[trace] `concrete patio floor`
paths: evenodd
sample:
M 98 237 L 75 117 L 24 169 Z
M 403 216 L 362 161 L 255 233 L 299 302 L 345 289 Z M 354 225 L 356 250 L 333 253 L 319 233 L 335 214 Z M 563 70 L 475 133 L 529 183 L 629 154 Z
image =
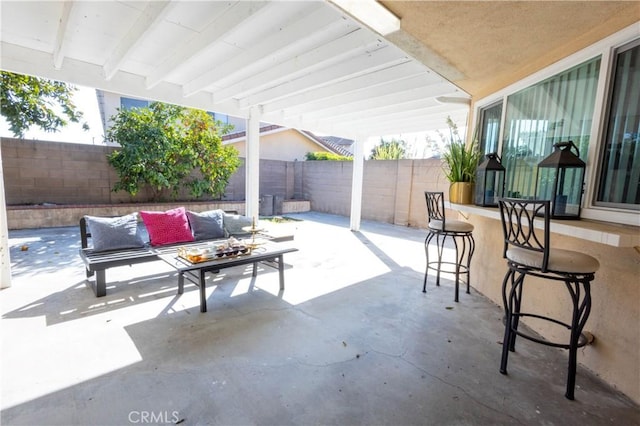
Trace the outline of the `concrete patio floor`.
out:
M 424 230 L 364 221 L 360 233 L 349 232 L 349 218 L 313 213 L 290 215 L 303 220 L 281 225 L 295 228 L 296 253 L 286 255 L 285 291 L 278 292 L 278 272 L 267 267 L 252 279 L 249 268 L 233 268 L 208 278 L 208 313 L 200 313 L 196 286 L 187 286 L 183 295 L 177 297 L 177 274 L 161 261 L 108 270 L 108 296 L 97 299 L 85 283 L 84 269 L 77 254 L 80 237 L 77 227 L 10 231 L 13 286 L 0 292 L 2 319 L 1 424 L 6 425 L 122 425 L 130 424 L 237 425 L 480 425 L 512 424 L 541 425 L 640 425 L 640 408 L 579 366 L 575 402 L 564 398 L 567 353 L 520 339 L 510 360 L 508 377 L 498 373 L 503 330 L 501 308 L 472 289 L 471 294 L 460 293 L 460 303 L 453 303 L 453 282 L 446 278 L 438 288 L 430 278 L 426 295 L 421 292 L 424 269 Z

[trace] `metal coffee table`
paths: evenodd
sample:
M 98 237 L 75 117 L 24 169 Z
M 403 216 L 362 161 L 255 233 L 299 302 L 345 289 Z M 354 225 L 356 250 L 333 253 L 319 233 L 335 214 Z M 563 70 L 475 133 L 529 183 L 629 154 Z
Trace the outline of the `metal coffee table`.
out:
M 159 258 L 173 267 L 179 272 L 178 287 L 178 294 L 182 294 L 184 290 L 184 281 L 185 277 L 199 287 L 200 295 L 200 308 L 201 312 L 207 312 L 205 274 L 208 272 L 217 273 L 222 269 L 249 264 L 253 264 L 253 276 L 257 275 L 257 267 L 258 263 L 264 263 L 270 266 L 277 265 L 279 272 L 279 276 L 280 290 L 284 290 L 284 268 L 283 255 L 287 253 L 298 251 L 298 249 L 279 243 L 265 242 L 252 250 L 250 254 L 246 254 L 230 257 L 222 257 L 202 262 L 194 263 L 178 255 L 177 249 L 163 252 L 158 254 Z M 192 246 L 184 246 L 187 247 L 199 247 L 197 243 Z

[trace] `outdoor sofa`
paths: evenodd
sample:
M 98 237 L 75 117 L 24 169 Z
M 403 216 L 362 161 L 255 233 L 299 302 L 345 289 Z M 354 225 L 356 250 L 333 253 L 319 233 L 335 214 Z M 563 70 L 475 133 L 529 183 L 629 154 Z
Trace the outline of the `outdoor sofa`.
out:
M 248 217 L 220 210 L 212 210 L 199 213 L 187 211 L 183 206 L 162 212 L 148 211 L 135 212 L 123 216 L 113 217 L 84 216 L 80 220 L 81 247 L 79 253 L 85 265 L 87 280 L 98 298 L 106 295 L 106 270 L 110 268 L 159 260 L 158 255 L 182 245 L 197 242 L 220 240 L 231 237 L 244 237 L 248 235 L 246 228 L 252 226 L 252 220 Z M 88 280 L 95 274 L 95 281 Z

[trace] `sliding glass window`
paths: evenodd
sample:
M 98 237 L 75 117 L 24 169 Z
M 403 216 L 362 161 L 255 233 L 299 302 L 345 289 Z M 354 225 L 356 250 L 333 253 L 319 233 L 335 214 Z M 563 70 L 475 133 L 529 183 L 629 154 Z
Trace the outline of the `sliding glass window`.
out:
M 601 155 L 599 183 L 595 204 L 600 205 L 635 210 L 640 210 L 640 38 L 617 50 L 614 57 L 607 116 Z
M 499 142 L 499 137 L 503 106 L 503 102 L 501 101 L 484 108 L 480 109 L 479 118 L 479 149 L 484 154 L 498 152 Z
M 502 151 L 502 162 L 506 169 L 506 195 L 514 197 L 534 197 L 537 164 L 552 152 L 554 143 L 572 140 L 579 149 L 581 158 L 586 162 L 590 140 L 600 65 L 601 59 L 597 57 L 509 96 L 506 105 L 504 140 Z

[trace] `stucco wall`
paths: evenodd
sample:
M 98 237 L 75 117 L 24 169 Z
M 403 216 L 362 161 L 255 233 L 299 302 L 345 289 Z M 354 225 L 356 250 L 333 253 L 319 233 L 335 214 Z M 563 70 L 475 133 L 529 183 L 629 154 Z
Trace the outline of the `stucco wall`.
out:
M 637 277 L 640 272 L 640 255 L 632 247 L 620 248 L 551 233 L 552 247 L 579 251 L 593 256 L 599 260 L 601 266 L 591 286 L 592 311 L 584 329 L 596 336 L 593 344 L 578 351 L 578 362 L 586 367 L 636 401 L 640 401 L 640 302 L 640 283 Z M 472 287 L 502 306 L 501 288 L 503 277 L 507 270 L 506 263 L 502 256 L 502 230 L 499 220 L 471 215 L 468 220 L 475 225 L 474 235 L 477 245 L 472 262 Z M 564 283 L 530 278 L 526 278 L 523 310 L 533 304 L 539 313 L 559 318 L 569 323 L 570 304 L 569 295 Z M 526 318 L 522 321 L 549 340 L 556 340 L 561 336 L 567 337 L 561 328 L 550 324 Z M 548 367 L 557 369 L 560 374 L 566 374 L 565 365 Z M 526 362 L 526 359 L 512 358 L 509 363 Z M 497 372 L 499 360 L 495 360 Z M 578 386 L 581 380 L 577 377 Z
M 272 133 L 264 134 L 260 136 L 260 144 L 259 155 L 261 159 L 292 161 L 303 161 L 308 152 L 329 152 L 325 148 L 312 141 L 298 131 L 293 129 L 280 130 Z M 242 140 L 232 144 L 238 151 L 240 156 L 244 158 L 246 151 L 246 141 Z

